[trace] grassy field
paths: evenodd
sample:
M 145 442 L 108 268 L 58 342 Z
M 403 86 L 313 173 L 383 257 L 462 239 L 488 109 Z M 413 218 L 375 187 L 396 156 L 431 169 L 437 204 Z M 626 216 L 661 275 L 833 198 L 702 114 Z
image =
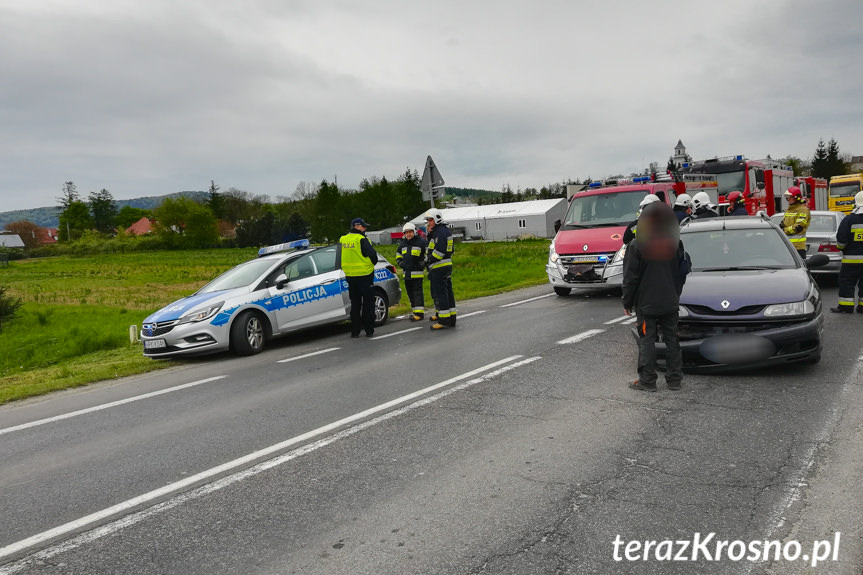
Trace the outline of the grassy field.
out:
M 192 293 L 221 272 L 255 256 L 256 249 L 222 249 L 213 250 L 149 252 L 75 257 L 71 256 L 13 261 L 8 268 L 0 268 L 0 285 L 8 286 L 10 295 L 21 298 L 24 304 L 14 320 L 4 323 L 0 336 L 0 404 L 52 391 L 148 371 L 178 364 L 182 360 L 156 361 L 142 357 L 140 345 L 129 344 L 129 327 L 139 325 L 146 316 L 175 300 Z M 514 242 L 457 244 L 453 281 L 457 301 L 499 293 L 545 282 L 544 264 L 548 254 L 548 240 Z M 391 315 L 400 315 L 410 310 L 405 294 L 391 309 Z M 395 246 L 378 246 L 380 253 L 394 263 Z M 426 282 L 426 306 L 432 307 Z

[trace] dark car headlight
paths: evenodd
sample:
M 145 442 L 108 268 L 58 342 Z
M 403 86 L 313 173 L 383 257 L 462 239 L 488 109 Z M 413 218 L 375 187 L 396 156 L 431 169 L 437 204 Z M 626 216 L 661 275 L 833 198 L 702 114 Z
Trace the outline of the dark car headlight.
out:
M 778 317 L 799 316 L 812 315 L 815 311 L 815 306 L 811 300 L 809 299 L 802 301 L 768 305 L 763 312 L 766 317 Z
M 212 317 L 220 310 L 224 303 L 225 302 L 217 302 L 203 308 L 198 309 L 186 314 L 180 318 L 177 325 L 185 323 L 204 321 Z

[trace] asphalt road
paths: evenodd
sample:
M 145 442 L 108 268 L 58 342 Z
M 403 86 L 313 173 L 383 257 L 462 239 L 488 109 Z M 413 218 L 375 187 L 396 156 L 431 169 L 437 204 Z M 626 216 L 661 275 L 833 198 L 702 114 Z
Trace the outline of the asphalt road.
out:
M 820 364 L 724 376 L 687 375 L 683 391 L 648 394 L 626 389 L 635 372 L 635 346 L 617 297 L 604 295 L 556 297 L 544 286 L 459 304 L 459 328 L 435 334 L 426 326 L 397 319 L 376 331 L 376 338 L 351 340 L 343 327 L 327 328 L 280 340 L 255 358 L 209 357 L 166 371 L 92 386 L 0 408 L 0 573 L 115 574 L 300 573 L 304 574 L 597 573 L 863 573 L 863 501 L 858 492 L 863 470 L 863 316 L 826 316 L 824 357 Z M 795 561 L 732 560 L 742 545 L 775 540 L 791 555 L 799 543 L 801 558 Z M 707 555 L 686 549 L 685 561 L 664 560 L 665 552 L 712 534 Z M 821 554 L 840 532 L 838 550 L 814 568 L 801 557 Z M 716 541 L 740 541 L 715 560 Z M 834 305 L 836 287 L 825 288 L 825 302 Z M 646 560 L 625 557 L 644 557 L 644 541 L 655 541 Z

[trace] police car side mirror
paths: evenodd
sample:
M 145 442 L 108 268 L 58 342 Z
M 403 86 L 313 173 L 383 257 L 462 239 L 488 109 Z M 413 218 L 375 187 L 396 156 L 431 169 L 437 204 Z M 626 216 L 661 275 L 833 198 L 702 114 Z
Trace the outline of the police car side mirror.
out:
M 275 284 L 276 288 L 280 290 L 283 289 L 288 282 L 288 277 L 284 274 L 280 274 L 275 280 Z
M 812 268 L 824 266 L 830 262 L 829 257 L 825 254 L 816 254 L 812 256 L 807 258 L 806 258 L 804 262 L 807 268 Z

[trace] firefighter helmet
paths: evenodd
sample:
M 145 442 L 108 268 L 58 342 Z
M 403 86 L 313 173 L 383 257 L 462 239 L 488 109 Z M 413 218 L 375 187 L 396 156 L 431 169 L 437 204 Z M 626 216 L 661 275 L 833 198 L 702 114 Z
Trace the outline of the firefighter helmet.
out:
M 739 206 L 737 205 L 743 206 L 745 203 L 745 197 L 743 193 L 739 191 L 731 191 L 726 197 L 726 199 L 732 208 Z
M 692 206 L 696 211 L 702 207 L 710 207 L 710 198 L 707 193 L 702 191 L 696 194 L 692 199 Z
M 692 203 L 692 199 L 690 195 L 684 193 L 677 196 L 675 200 L 675 206 L 681 206 L 685 208 L 691 207 Z
M 790 204 L 794 201 L 802 201 L 802 194 L 800 188 L 796 186 L 792 186 L 785 191 L 784 195 Z
M 863 206 L 863 191 L 859 192 L 855 195 L 855 205 L 858 207 Z
M 443 224 L 444 222 L 443 216 L 440 210 L 436 208 L 431 208 L 426 212 L 425 217 L 426 221 L 430 219 L 434 221 L 436 225 L 439 224 Z
M 407 232 L 409 231 L 414 232 L 416 231 L 416 227 L 413 223 L 409 222 L 404 224 L 403 228 L 403 232 Z
M 639 205 L 639 208 L 642 209 L 647 205 L 651 203 L 659 201 L 659 197 L 654 194 L 647 194 L 642 200 Z

